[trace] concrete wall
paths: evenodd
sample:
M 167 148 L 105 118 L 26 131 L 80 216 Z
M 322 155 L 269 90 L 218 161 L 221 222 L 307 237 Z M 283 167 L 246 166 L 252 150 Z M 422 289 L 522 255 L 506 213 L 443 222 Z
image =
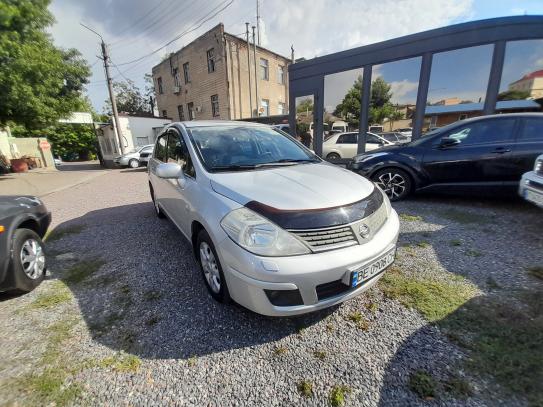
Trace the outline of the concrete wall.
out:
M 55 167 L 52 153 L 50 148 L 42 150 L 39 146 L 40 141 L 47 141 L 47 138 L 14 138 L 12 137 L 7 139 L 11 145 L 11 158 L 20 158 L 24 156 L 35 157 L 41 160 L 43 166 L 48 167 Z

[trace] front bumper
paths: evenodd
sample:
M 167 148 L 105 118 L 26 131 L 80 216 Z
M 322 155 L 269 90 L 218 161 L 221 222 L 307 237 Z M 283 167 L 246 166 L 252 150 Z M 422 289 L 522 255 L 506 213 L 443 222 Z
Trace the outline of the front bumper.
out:
M 542 208 L 543 208 L 543 177 L 538 175 L 533 171 L 526 173 L 522 176 L 519 186 L 519 195 L 523 198 L 532 203 Z
M 347 287 L 336 295 L 324 297 L 318 294 L 318 287 L 344 279 L 347 273 L 377 259 L 396 246 L 399 230 L 399 221 L 396 213 L 393 209 L 388 219 L 370 241 L 362 245 L 358 245 L 336 250 L 299 256 L 283 257 L 264 257 L 255 255 L 243 249 L 227 237 L 218 246 L 218 252 L 231 297 L 238 303 L 255 312 L 271 316 L 286 316 L 307 313 L 335 305 L 361 294 L 375 284 L 384 273 L 381 273 L 356 288 Z M 301 305 L 283 306 L 273 305 L 264 290 L 295 290 L 299 290 L 302 300 Z
M 122 157 L 115 157 L 113 161 L 115 164 L 123 166 L 127 166 L 130 159 L 135 158 L 133 157 L 126 157 L 120 156 Z

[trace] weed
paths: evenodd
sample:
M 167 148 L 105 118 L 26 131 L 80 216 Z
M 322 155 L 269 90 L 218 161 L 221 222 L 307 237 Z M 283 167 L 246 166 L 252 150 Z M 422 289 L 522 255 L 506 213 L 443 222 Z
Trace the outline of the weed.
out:
M 283 346 L 279 346 L 274 349 L 274 354 L 279 356 L 284 354 L 288 352 L 288 348 L 287 348 Z
M 479 251 L 474 249 L 473 249 L 469 249 L 464 253 L 467 255 L 473 257 L 480 257 L 484 255 Z
M 92 259 L 88 260 L 84 260 L 77 263 L 70 267 L 67 271 L 64 281 L 68 283 L 76 284 L 80 283 L 87 278 L 99 270 L 105 263 L 105 261 L 98 259 Z
M 410 374 L 409 381 L 409 385 L 410 389 L 424 399 L 432 399 L 436 397 L 437 391 L 437 387 L 438 383 L 429 373 L 423 370 L 418 370 Z
M 50 286 L 48 292 L 43 293 L 38 296 L 27 308 L 32 309 L 40 309 L 53 307 L 71 301 L 73 297 L 70 291 L 65 284 L 58 280 L 55 280 Z
M 492 290 L 501 288 L 501 284 L 500 286 L 493 277 L 489 276 L 487 279 L 486 283 L 488 288 Z
M 357 311 L 350 313 L 347 317 L 347 319 L 355 323 L 356 324 L 358 324 L 363 318 L 362 314 L 358 311 Z
M 527 268 L 528 274 L 536 278 L 543 280 L 543 266 L 533 266 Z
M 62 239 L 64 236 L 72 234 L 78 234 L 82 232 L 87 226 L 82 224 L 76 224 L 78 225 L 73 225 L 65 227 L 52 230 L 46 233 L 44 240 L 50 242 Z
M 187 363 L 189 367 L 193 367 L 196 366 L 197 361 L 197 357 L 194 355 L 187 360 Z
M 422 248 L 426 248 L 430 246 L 430 243 L 426 241 L 421 241 L 417 243 L 417 246 Z
M 330 392 L 329 397 L 330 404 L 334 407 L 338 407 L 343 405 L 344 404 L 346 395 L 352 391 L 350 387 L 342 385 L 343 386 L 334 386 Z
M 102 368 L 109 368 L 115 371 L 123 373 L 132 372 L 137 372 L 141 365 L 141 359 L 135 355 L 131 355 L 125 354 L 121 352 L 116 354 L 113 356 L 105 358 L 98 362 L 98 366 Z
M 153 290 L 149 290 L 144 293 L 143 298 L 147 301 L 152 301 L 160 299 L 162 297 L 162 293 L 159 291 Z
M 306 398 L 308 398 L 312 397 L 313 393 L 313 385 L 310 381 L 306 380 L 303 380 L 297 383 L 297 390 L 298 390 L 300 394 Z
M 411 222 L 418 221 L 422 221 L 422 218 L 423 217 L 414 215 L 406 214 L 403 213 L 399 215 L 399 218 L 404 221 Z
M 329 323 L 326 325 L 326 329 L 328 332 L 332 332 L 334 329 L 334 328 L 333 324 Z
M 457 247 L 462 245 L 462 241 L 459 239 L 454 239 L 450 241 L 451 246 L 453 246 Z
M 453 377 L 442 383 L 446 391 L 451 394 L 456 398 L 466 398 L 472 396 L 474 392 L 471 384 L 464 379 L 457 377 Z
M 82 390 L 81 386 L 76 383 L 71 383 L 65 386 L 66 373 L 60 369 L 52 368 L 47 368 L 38 374 L 33 374 L 25 378 L 25 391 L 30 392 L 30 397 L 36 401 L 36 404 L 62 406 L 72 404 L 74 400 L 81 394 Z
M 487 217 L 484 217 L 478 214 L 471 213 L 464 210 L 460 210 L 455 208 L 445 209 L 437 210 L 436 214 L 441 217 L 462 224 L 485 224 L 491 221 L 493 221 Z
M 313 352 L 313 354 L 317 359 L 321 360 L 321 361 L 325 359 L 327 354 L 326 353 L 326 352 L 321 350 L 317 350 Z
M 371 302 L 365 304 L 366 309 L 370 312 L 374 314 L 378 311 L 379 307 L 377 303 L 373 301 L 369 301 Z

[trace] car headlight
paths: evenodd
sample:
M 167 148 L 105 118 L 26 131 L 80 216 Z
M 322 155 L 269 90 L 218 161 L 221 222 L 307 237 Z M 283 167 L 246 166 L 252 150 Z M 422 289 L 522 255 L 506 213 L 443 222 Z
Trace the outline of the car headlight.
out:
M 537 172 L 543 172 L 543 160 L 536 160 L 534 167 L 534 171 Z
M 288 256 L 305 254 L 310 253 L 310 249 L 289 233 L 258 214 L 246 208 L 240 208 L 232 211 L 225 216 L 220 222 L 221 226 L 232 240 L 245 249 L 255 254 L 265 256 Z
M 364 154 L 356 156 L 353 159 L 355 163 L 360 163 L 368 160 L 374 158 L 385 155 L 389 154 L 385 152 L 379 152 L 381 153 L 376 153 Z

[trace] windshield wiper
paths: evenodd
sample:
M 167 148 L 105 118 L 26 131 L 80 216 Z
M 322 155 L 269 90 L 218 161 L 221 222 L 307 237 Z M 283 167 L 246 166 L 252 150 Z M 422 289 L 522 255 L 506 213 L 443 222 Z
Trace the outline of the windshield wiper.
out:
M 281 164 L 287 165 L 291 165 L 299 163 L 306 163 L 317 162 L 317 160 L 313 159 L 280 159 L 280 160 L 259 164 L 256 165 L 257 167 L 266 166 L 283 165 Z
M 235 165 L 220 166 L 216 166 L 212 167 L 213 172 L 214 171 L 235 171 L 251 169 L 255 169 L 257 166 L 252 164 L 248 165 L 244 165 L 234 164 Z

